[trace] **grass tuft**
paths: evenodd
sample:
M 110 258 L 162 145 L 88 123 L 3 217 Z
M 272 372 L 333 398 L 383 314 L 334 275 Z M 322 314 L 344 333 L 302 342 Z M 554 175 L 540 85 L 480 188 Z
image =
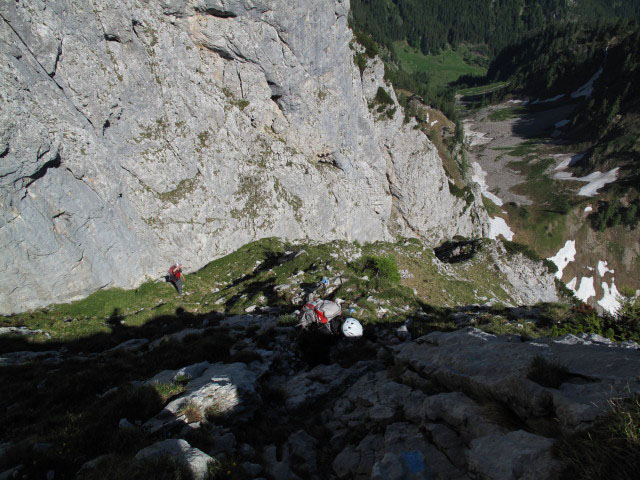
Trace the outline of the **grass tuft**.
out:
M 181 383 L 175 382 L 167 383 L 159 382 L 153 384 L 153 387 L 160 396 L 164 402 L 175 396 L 185 391 L 185 386 Z
M 640 395 L 627 399 L 616 399 L 611 401 L 611 413 L 601 420 L 590 430 L 563 439 L 556 448 L 556 454 L 568 465 L 562 477 L 592 480 L 606 479 L 611 480 L 624 480 L 636 478 L 640 469 Z
M 204 418 L 198 406 L 191 402 L 188 403 L 179 409 L 178 414 L 184 416 L 187 423 L 191 423 L 198 422 L 202 421 Z
M 527 378 L 543 386 L 556 389 L 572 376 L 567 367 L 548 360 L 540 356 L 536 356 L 531 363 L 527 374 Z

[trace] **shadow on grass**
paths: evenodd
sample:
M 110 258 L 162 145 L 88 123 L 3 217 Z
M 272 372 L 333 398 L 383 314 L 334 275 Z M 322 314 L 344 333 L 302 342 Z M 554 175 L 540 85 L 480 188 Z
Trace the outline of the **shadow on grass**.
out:
M 21 464 L 20 474 L 30 478 L 45 478 L 50 470 L 55 470 L 55 478 L 72 478 L 82 464 L 98 456 L 107 454 L 121 457 L 118 462 L 128 464 L 139 449 L 164 438 L 169 432 L 149 433 L 139 425 L 160 412 L 166 401 L 153 386 L 135 386 L 130 382 L 149 379 L 162 370 L 172 370 L 203 361 L 212 363 L 230 361 L 229 348 L 233 342 L 226 328 L 218 326 L 221 316 L 214 313 L 193 314 L 177 308 L 174 315 L 159 316 L 139 327 L 123 325 L 120 310 L 116 307 L 107 322 L 112 329 L 110 333 L 100 333 L 73 341 L 46 343 L 46 350 L 57 354 L 23 365 L 6 365 L 7 359 L 15 358 L 19 351 L 35 351 L 34 345 L 19 337 L 2 338 L 0 356 L 6 364 L 0 367 L 0 443 L 9 442 L 14 446 L 0 460 L 0 472 Z M 163 341 L 153 348 L 148 347 L 152 341 L 190 327 L 200 327 L 205 322 L 218 328 L 203 329 L 201 335 L 194 335 L 179 341 Z M 132 339 L 148 339 L 149 343 L 132 352 L 117 346 Z M 131 425 L 123 428 L 118 424 L 125 417 Z M 149 478 L 132 474 L 121 478 Z

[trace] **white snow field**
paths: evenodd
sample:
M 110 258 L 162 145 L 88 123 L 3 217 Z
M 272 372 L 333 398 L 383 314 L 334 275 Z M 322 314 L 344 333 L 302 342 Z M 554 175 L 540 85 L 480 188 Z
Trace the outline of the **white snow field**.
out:
M 596 295 L 594 284 L 594 277 L 582 277 L 581 279 L 579 288 L 575 292 L 576 297 L 585 302 L 590 298 Z
M 501 235 L 508 241 L 512 241 L 514 236 L 514 232 L 509 227 L 504 219 L 500 217 L 493 218 L 489 218 L 490 224 L 489 233 L 488 235 L 490 239 L 497 239 L 498 236 Z
M 553 156 L 561 160 L 560 163 L 553 170 L 563 170 L 571 166 L 575 165 L 578 161 L 584 157 L 583 153 L 578 154 L 557 154 Z
M 575 260 L 576 250 L 576 244 L 575 240 L 567 240 L 564 246 L 554 256 L 547 259 L 551 261 L 557 266 L 558 270 L 556 273 L 556 278 L 561 279 L 564 268 L 571 262 Z
M 585 177 L 577 179 L 581 181 L 589 181 L 590 183 L 584 186 L 579 190 L 578 195 L 583 196 L 595 196 L 600 188 L 604 187 L 608 183 L 610 183 L 616 180 L 619 167 L 617 167 L 605 173 L 595 172 Z
M 614 278 L 612 276 L 610 284 L 603 280 L 601 284 L 603 292 L 603 297 L 596 303 L 607 312 L 614 315 L 619 310 L 621 305 L 620 300 L 621 296 L 616 287 Z M 576 289 L 578 279 L 575 277 L 565 284 L 579 299 L 585 302 L 590 298 L 596 296 L 593 277 L 582 277 L 578 288 Z M 602 278 L 607 273 L 613 274 L 614 270 L 608 268 L 606 261 L 599 260 L 597 267 L 598 275 Z M 591 270 L 595 269 L 587 267 Z
M 619 167 L 617 167 L 607 172 L 602 172 L 596 171 L 584 177 L 574 177 L 571 172 L 559 171 L 552 176 L 556 179 L 571 181 L 589 182 L 578 191 L 577 195 L 584 196 L 595 196 L 598 192 L 599 189 L 616 180 Z
M 493 201 L 496 205 L 501 206 L 503 205 L 503 201 L 498 197 L 494 194 L 490 192 L 486 180 L 487 173 L 482 169 L 481 165 L 477 162 L 473 162 L 472 165 L 473 172 L 472 175 L 472 181 L 476 182 L 480 187 L 482 195 L 483 195 Z
M 615 285 L 613 277 L 610 286 L 605 282 L 603 281 L 601 285 L 604 293 L 603 298 L 597 302 L 603 309 L 612 314 L 614 314 L 619 310 L 621 306 L 620 300 L 620 295 Z
M 598 263 L 597 268 L 600 277 L 604 277 L 604 276 L 608 271 L 612 274 L 616 273 L 613 269 L 609 269 L 607 265 L 608 263 L 609 262 L 600 260 Z

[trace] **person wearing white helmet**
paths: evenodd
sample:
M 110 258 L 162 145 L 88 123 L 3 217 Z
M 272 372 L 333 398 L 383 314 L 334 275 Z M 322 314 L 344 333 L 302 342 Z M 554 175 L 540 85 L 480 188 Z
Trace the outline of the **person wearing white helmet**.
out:
M 299 321 L 298 326 L 304 330 L 309 331 L 336 336 L 351 337 L 361 337 L 363 333 L 362 325 L 355 318 L 343 318 L 342 311 L 340 305 L 334 301 L 309 298 L 308 303 L 303 306 L 299 315 Z
M 343 338 L 346 343 L 363 336 L 363 326 L 355 319 L 350 317 L 345 319 L 341 314 L 325 322 L 319 321 L 303 321 L 297 325 L 301 328 L 297 337 L 297 343 L 304 361 L 310 366 L 314 366 L 320 364 L 331 364 L 331 352 L 332 348 L 339 344 Z

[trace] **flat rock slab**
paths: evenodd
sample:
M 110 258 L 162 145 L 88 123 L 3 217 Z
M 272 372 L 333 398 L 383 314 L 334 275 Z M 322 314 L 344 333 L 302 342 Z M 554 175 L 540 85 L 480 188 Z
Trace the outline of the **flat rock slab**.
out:
M 157 443 L 141 450 L 136 454 L 136 459 L 142 460 L 145 459 L 150 459 L 158 457 L 169 457 L 174 459 L 188 467 L 193 476 L 193 480 L 203 480 L 208 477 L 208 464 L 215 462 L 213 458 L 196 448 L 192 447 L 187 441 L 180 439 L 169 439 Z
M 131 339 L 121 343 L 114 347 L 110 349 L 105 351 L 105 353 L 109 353 L 121 351 L 134 351 L 139 349 L 149 343 L 149 339 L 144 339 Z
M 30 363 L 39 362 L 45 364 L 54 365 L 62 362 L 61 356 L 58 351 L 41 351 L 37 352 L 31 351 L 21 351 L 17 352 L 5 353 L 0 356 L 0 366 L 10 366 L 25 365 Z
M 202 335 L 205 331 L 205 329 L 197 328 L 187 328 L 169 335 L 166 335 L 160 338 L 155 340 L 149 344 L 149 349 L 152 350 L 157 348 L 167 343 L 172 342 L 183 342 L 187 337 L 192 336 L 198 336 Z
M 343 368 L 336 364 L 330 365 L 319 365 L 307 372 L 303 372 L 292 377 L 283 379 L 277 386 L 282 390 L 286 397 L 285 405 L 288 410 L 296 410 L 309 405 L 324 396 L 338 389 L 347 382 L 357 377 L 366 369 L 366 365 L 358 364 L 354 367 L 347 369 Z
M 183 414 L 184 408 L 191 407 L 196 409 L 202 417 L 228 417 L 232 416 L 238 421 L 246 419 L 260 406 L 261 400 L 256 391 L 255 386 L 259 375 L 242 363 L 235 363 L 229 364 L 217 363 L 205 368 L 205 364 L 196 364 L 190 371 L 184 370 L 187 375 L 192 374 L 196 375 L 187 383 L 185 392 L 167 405 L 159 414 L 146 422 L 144 426 L 153 432 L 180 424 L 186 420 Z M 162 373 L 161 378 L 176 378 L 177 374 L 169 375 Z
M 228 327 L 232 329 L 246 329 L 253 326 L 258 326 L 259 328 L 256 333 L 261 333 L 272 327 L 276 327 L 278 323 L 277 317 L 266 315 L 236 315 L 221 321 L 219 325 Z
M 366 435 L 357 446 L 349 445 L 335 457 L 332 466 L 337 478 L 370 478 L 379 480 L 426 479 L 436 478 L 443 479 L 466 479 L 464 471 L 459 469 L 452 464 L 447 457 L 434 446 L 426 441 L 418 426 L 403 422 L 398 422 L 388 426 L 383 435 Z
M 145 384 L 172 383 L 178 381 L 178 379 L 191 379 L 199 377 L 209 368 L 213 365 L 206 361 L 187 366 L 177 370 L 165 370 L 159 373 L 150 379 L 144 382 Z
M 597 418 L 608 411 L 608 400 L 613 397 L 627 397 L 640 391 L 640 352 L 627 348 L 612 348 L 606 345 L 568 344 L 546 339 L 537 339 L 533 342 L 524 342 L 517 336 L 496 336 L 471 328 L 448 333 L 435 332 L 408 343 L 396 347 L 396 361 L 410 366 L 424 376 L 431 377 L 452 391 L 461 391 L 483 398 L 500 398 L 521 416 L 526 418 L 554 415 L 558 417 L 562 429 L 568 433 L 587 427 Z M 532 361 L 537 355 L 554 364 L 565 365 L 571 374 L 570 378 L 557 389 L 545 387 L 526 378 Z
M 26 327 L 0 327 L 0 336 L 3 335 L 13 334 L 16 335 L 33 335 L 38 333 L 42 333 L 42 330 L 32 330 Z
M 483 478 L 489 478 L 493 480 L 540 479 L 556 478 L 562 467 L 561 463 L 552 456 L 551 448 L 554 440 L 542 437 L 521 430 L 502 435 L 491 435 L 479 438 L 471 442 L 470 449 L 467 455 L 469 471 L 474 473 Z

